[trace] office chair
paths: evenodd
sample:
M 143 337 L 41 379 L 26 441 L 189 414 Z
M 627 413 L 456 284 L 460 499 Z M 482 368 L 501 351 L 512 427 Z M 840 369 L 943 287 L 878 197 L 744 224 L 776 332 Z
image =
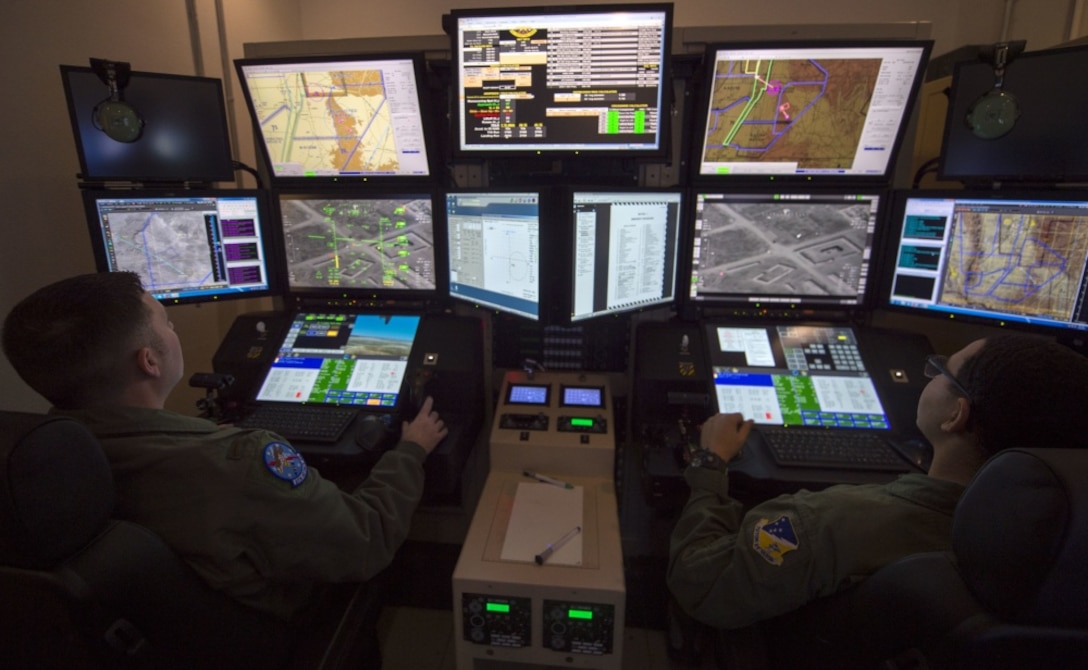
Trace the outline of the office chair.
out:
M 1088 449 L 1012 449 L 994 455 L 973 478 L 955 511 L 951 551 L 914 554 L 884 567 L 849 591 L 816 601 L 797 612 L 762 623 L 736 638 L 750 643 L 754 634 L 766 652 L 765 667 L 818 668 L 883 668 L 902 667 L 1002 669 L 1079 667 L 1088 656 Z M 735 645 L 718 658 L 737 657 Z M 729 646 L 731 635 L 726 631 L 721 637 Z
M 137 524 L 113 518 L 115 495 L 111 470 L 96 438 L 79 422 L 70 418 L 0 411 L 0 643 L 0 657 L 7 668 L 338 668 L 377 651 L 373 632 L 380 609 L 380 596 L 361 586 L 341 589 L 322 616 L 305 627 L 276 620 L 211 589 L 158 535 Z

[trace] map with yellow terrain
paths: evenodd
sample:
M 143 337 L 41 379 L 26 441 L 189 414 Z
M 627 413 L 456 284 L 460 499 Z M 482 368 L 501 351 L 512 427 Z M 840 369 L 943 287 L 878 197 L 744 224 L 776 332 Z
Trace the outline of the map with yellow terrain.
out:
M 292 173 L 305 174 L 371 173 L 397 171 L 399 160 L 392 126 L 391 109 L 380 70 L 355 70 L 351 71 L 273 73 L 251 77 L 248 82 L 255 111 L 268 147 L 271 161 L 275 166 L 290 165 Z
M 1025 314 L 1068 321 L 1071 317 L 1078 291 L 1081 263 L 1069 261 L 1084 259 L 1088 250 L 1088 217 L 1023 214 L 963 212 L 955 215 L 945 276 L 941 291 L 940 303 L 959 305 Z
M 880 59 L 788 59 L 722 61 L 717 64 L 707 125 L 704 162 L 742 162 L 747 161 L 796 163 L 800 169 L 847 169 L 852 167 L 881 64 Z

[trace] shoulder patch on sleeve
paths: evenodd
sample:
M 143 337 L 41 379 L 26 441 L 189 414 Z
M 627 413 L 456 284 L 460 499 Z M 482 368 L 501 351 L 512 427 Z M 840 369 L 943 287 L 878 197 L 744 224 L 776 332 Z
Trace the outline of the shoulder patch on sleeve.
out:
M 265 444 L 262 455 L 265 466 L 275 477 L 290 483 L 293 488 L 300 486 L 306 479 L 308 475 L 308 468 L 301 454 L 290 445 L 284 442 L 273 441 Z
M 782 516 L 772 522 L 765 518 L 761 519 L 755 526 L 753 541 L 753 549 L 765 560 L 772 565 L 779 566 L 783 565 L 784 555 L 798 548 L 799 543 L 791 521 L 788 516 Z

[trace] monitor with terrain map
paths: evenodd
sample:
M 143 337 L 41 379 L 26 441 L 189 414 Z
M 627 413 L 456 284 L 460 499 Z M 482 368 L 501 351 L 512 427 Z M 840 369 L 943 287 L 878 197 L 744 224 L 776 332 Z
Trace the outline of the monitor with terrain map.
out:
M 152 191 L 84 190 L 83 195 L 98 271 L 131 271 L 138 274 L 145 289 L 165 304 L 205 302 L 270 295 L 274 288 L 270 278 L 267 236 L 269 221 L 266 193 L 258 190 L 172 191 Z
M 738 307 L 753 311 L 800 309 L 856 311 L 868 306 L 883 194 L 879 191 L 790 191 L 737 193 L 729 190 L 694 189 L 694 225 L 687 256 L 690 273 L 686 299 L 689 305 L 706 308 Z
M 423 181 L 434 175 L 431 164 L 433 149 L 429 128 L 423 55 L 372 54 L 351 56 L 243 59 L 234 62 L 273 185 L 387 182 L 398 180 Z
M 876 184 L 889 182 L 932 47 L 929 41 L 891 41 L 803 41 L 772 43 L 733 43 L 708 46 L 704 58 L 705 73 L 700 100 L 699 125 L 691 147 L 699 152 L 692 162 L 695 180 L 800 181 L 826 183 L 858 182 Z
M 434 194 L 429 191 L 386 189 L 369 191 L 302 191 L 280 192 L 278 197 L 286 292 L 292 297 L 322 299 L 327 298 L 369 300 L 425 300 L 437 296 L 439 272 L 436 267 Z
M 1088 199 L 1083 192 L 1069 194 L 1053 191 L 1022 193 L 955 191 L 906 191 L 897 193 L 890 226 L 897 236 L 888 247 L 890 255 L 882 299 L 889 308 L 946 319 L 976 321 L 995 326 L 1011 326 L 1057 334 L 1076 331 L 1088 333 L 1088 277 Z

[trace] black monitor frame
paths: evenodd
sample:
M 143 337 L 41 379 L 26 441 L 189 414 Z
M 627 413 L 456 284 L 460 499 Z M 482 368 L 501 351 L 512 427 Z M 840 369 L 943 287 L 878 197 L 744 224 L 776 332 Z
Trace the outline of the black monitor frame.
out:
M 564 305 L 571 324 L 589 323 L 604 318 L 613 318 L 650 310 L 667 308 L 674 309 L 685 287 L 678 269 L 684 266 L 684 227 L 687 220 L 688 191 L 678 187 L 617 188 L 577 185 L 569 187 L 564 195 L 568 217 L 563 259 L 569 259 L 569 267 L 565 267 L 567 282 L 562 284 L 566 297 Z M 607 218 L 586 223 L 584 229 L 579 219 L 583 199 L 590 195 L 600 195 L 604 201 L 613 200 L 618 203 L 626 197 L 644 202 L 647 194 L 660 197 L 666 215 L 673 218 L 666 223 L 662 244 L 666 246 L 661 268 L 662 275 L 661 296 L 625 301 L 618 297 L 609 305 L 609 280 L 615 269 L 607 246 L 599 246 L 612 243 L 613 224 Z M 641 253 L 644 249 L 627 249 L 625 280 L 635 284 L 645 279 L 644 274 L 653 266 Z M 585 253 L 593 253 L 591 267 L 587 268 Z M 592 251 L 583 246 L 586 241 L 593 243 Z M 585 275 L 587 269 L 595 274 L 587 280 Z M 592 295 L 584 294 L 587 282 Z M 639 292 L 638 286 L 630 288 L 631 292 Z M 607 217 L 612 213 L 610 207 L 608 212 L 601 212 Z M 645 228 L 634 232 L 646 233 Z M 621 286 L 613 290 L 623 291 Z
M 614 4 L 462 9 L 452 11 L 448 17 L 447 31 L 451 39 L 452 80 L 450 141 L 452 154 L 455 158 L 497 159 L 534 157 L 559 159 L 576 157 L 647 159 L 660 159 L 666 156 L 670 137 L 669 127 L 672 90 L 669 70 L 672 36 L 673 7 L 671 3 Z M 463 86 L 465 63 L 461 32 L 464 22 L 485 30 L 494 25 L 496 30 L 524 29 L 528 32 L 538 30 L 540 22 L 551 24 L 561 23 L 582 27 L 589 18 L 600 19 L 601 25 L 636 14 L 649 17 L 661 16 L 663 30 L 660 39 L 656 78 L 656 100 L 632 99 L 623 101 L 631 105 L 656 105 L 656 134 L 651 141 L 642 141 L 632 132 L 628 141 L 601 142 L 575 125 L 577 121 L 565 122 L 573 136 L 564 140 L 522 141 L 515 138 L 508 142 L 488 141 L 470 137 L 465 130 L 469 114 Z M 609 102 L 608 96 L 636 96 L 640 86 L 628 84 L 625 91 L 612 91 L 618 86 L 607 81 L 590 80 L 588 87 L 580 77 L 567 87 L 569 100 L 560 102 L 552 119 L 592 116 L 593 106 Z M 536 114 L 515 121 L 531 125 L 544 123 L 549 114 L 544 110 L 536 110 Z M 546 62 L 542 73 L 540 62 L 522 65 L 530 69 L 529 76 L 546 79 Z M 523 82 L 532 96 L 534 91 L 546 92 L 545 84 Z M 610 112 L 612 122 L 619 123 L 620 110 Z M 605 98 L 585 103 L 586 96 Z M 631 123 L 643 123 L 637 115 Z M 578 51 L 581 56 L 588 47 L 581 47 Z M 554 104 L 554 97 L 545 103 Z
M 994 64 L 980 60 L 959 61 L 954 66 L 937 174 L 943 181 L 960 181 L 972 188 L 987 186 L 994 182 L 1004 182 L 1013 188 L 1030 189 L 1052 184 L 1088 181 L 1088 157 L 1083 142 L 1074 141 L 1075 129 L 1083 123 L 1083 111 L 1088 104 L 1088 88 L 1070 83 L 1069 77 L 1088 68 L 1088 45 L 1020 53 L 1004 69 L 1001 88 L 997 90 Z M 973 128 L 986 118 L 1000 119 L 1010 127 L 1006 134 L 989 139 L 976 136 Z
M 715 188 L 690 187 L 686 230 L 688 234 L 682 240 L 679 285 L 684 287 L 679 299 L 681 313 L 687 319 L 730 315 L 742 318 L 759 318 L 769 315 L 785 318 L 826 319 L 837 318 L 866 319 L 876 301 L 876 284 L 880 274 L 879 264 L 885 236 L 888 191 L 880 188 L 849 187 L 816 189 L 794 186 L 772 190 L 751 188 L 742 191 L 718 184 Z M 741 250 L 736 259 L 736 271 L 750 275 L 745 282 L 793 282 L 831 291 L 835 282 L 842 283 L 841 273 L 854 287 L 854 293 L 782 292 L 768 290 L 757 293 L 740 288 L 729 291 L 700 290 L 697 273 L 711 250 L 703 248 L 702 223 L 707 207 L 754 204 L 764 207 L 789 207 L 790 203 L 804 204 L 853 205 L 832 231 L 854 232 L 849 238 L 826 238 L 820 231 L 820 221 L 809 221 L 809 227 L 797 233 L 786 228 L 788 235 L 816 235 L 812 242 L 802 242 L 812 253 L 801 257 L 808 270 L 780 255 L 770 255 L 775 243 L 759 230 L 737 230 L 743 237 L 726 248 Z M 831 274 L 811 275 L 817 266 L 825 266 Z M 741 244 L 753 245 L 751 250 L 736 246 Z M 866 221 L 859 219 L 867 211 Z M 698 248 L 700 260 L 694 258 Z
M 234 63 L 252 124 L 258 152 L 269 177 L 268 184 L 277 189 L 335 188 L 340 185 L 362 188 L 387 188 L 394 186 L 422 187 L 437 180 L 439 146 L 434 127 L 427 66 L 423 52 L 380 52 L 306 56 L 291 56 L 235 59 Z M 277 163 L 271 154 L 254 94 L 246 73 L 260 70 L 300 72 L 316 68 L 318 72 L 335 71 L 353 64 L 357 66 L 387 66 L 403 75 L 411 71 L 415 91 L 402 91 L 409 104 L 399 112 L 409 117 L 408 134 L 397 141 L 407 139 L 414 143 L 411 150 L 398 148 L 398 162 L 410 157 L 413 167 L 400 174 L 375 168 L 339 171 L 315 172 L 311 174 L 297 174 L 298 169 L 306 171 L 306 165 L 286 171 L 276 167 Z
M 890 183 L 915 104 L 932 47 L 932 41 L 893 39 L 806 39 L 711 43 L 706 46 L 696 95 L 697 105 L 691 140 L 690 181 L 693 185 L 706 184 L 762 185 L 769 188 L 782 184 L 791 185 L 879 187 Z M 852 52 L 855 58 L 880 59 L 880 63 L 865 72 L 871 87 L 862 91 L 846 89 L 838 93 L 855 105 L 851 117 L 864 112 L 865 122 L 855 130 L 857 134 L 851 156 L 839 159 L 853 161 L 847 166 L 822 165 L 800 166 L 798 158 L 787 153 L 776 167 L 745 161 L 707 161 L 708 129 L 716 118 L 710 113 L 715 93 L 714 84 L 719 56 L 730 52 L 754 54 L 798 53 L 788 60 L 806 59 L 805 53 L 827 53 L 826 58 L 834 60 L 836 52 Z M 881 132 L 876 124 L 870 125 L 872 97 L 878 86 L 886 86 L 897 80 L 902 83 L 897 93 L 887 92 L 896 105 L 885 113 L 885 125 L 894 125 L 894 133 Z M 824 87 L 800 98 L 805 103 L 800 112 L 794 110 L 793 122 L 827 92 Z M 753 74 L 753 84 L 774 95 L 781 95 L 781 81 L 766 81 Z M 880 156 L 868 170 L 857 162 L 867 151 L 874 151 L 873 156 Z M 886 65 L 880 51 L 899 54 L 904 60 L 898 65 Z M 775 115 L 776 121 L 790 112 L 782 106 L 796 102 L 787 100 L 780 105 L 766 109 Z M 831 75 L 817 63 L 814 70 L 829 82 Z M 742 108 L 742 112 L 758 104 L 758 100 Z M 765 137 L 771 147 L 779 141 Z M 866 149 L 866 141 L 874 143 L 874 147 Z M 730 107 L 734 108 L 742 102 L 742 97 Z M 915 60 L 907 63 L 908 55 Z M 821 120 L 829 121 L 827 114 Z
M 1067 192 L 1052 190 L 901 190 L 894 193 L 890 213 L 884 267 L 880 281 L 879 305 L 889 311 L 953 323 L 970 323 L 1083 341 L 1088 340 L 1088 197 L 1082 192 Z M 969 306 L 964 290 L 953 294 L 948 287 L 950 258 L 963 249 L 952 237 L 955 227 L 953 201 L 981 203 L 977 214 L 1012 209 L 995 203 L 1031 201 L 1054 204 L 1047 209 L 1060 216 L 1065 208 L 1079 202 L 1079 220 L 1060 224 L 1054 222 L 1045 239 L 1018 235 L 1011 243 L 1008 254 L 1022 260 L 1026 251 L 1033 254 L 1029 272 L 1017 266 L 997 265 L 984 273 L 997 280 L 983 293 L 979 293 L 975 306 Z M 1031 292 L 1036 293 L 1055 281 L 1062 250 L 1058 243 L 1067 240 L 1081 256 L 1076 259 L 1078 277 L 1075 284 L 1067 283 L 1052 299 L 1063 301 L 1067 314 L 1062 318 L 1045 318 L 1024 313 L 1002 313 L 985 305 L 1011 301 L 1015 290 L 1030 285 L 1017 281 L 1017 277 L 1028 278 L 1037 284 Z M 908 214 L 912 217 L 913 243 L 904 250 L 902 240 Z M 1038 215 L 1041 207 L 1031 206 L 1024 213 Z M 1033 218 L 1027 226 L 1033 228 L 1044 224 Z M 904 264 L 917 266 L 903 272 Z M 993 236 L 983 235 L 980 240 L 992 240 Z M 979 282 L 987 277 L 979 274 Z
M 96 125 L 94 111 L 99 103 L 110 99 L 110 92 L 91 67 L 61 64 L 60 71 L 80 166 L 79 179 L 88 182 L 136 182 L 146 184 L 198 184 L 206 187 L 213 182 L 231 181 L 235 178 L 222 82 L 216 78 L 137 71 L 132 71 L 120 97 L 145 123 L 136 141 L 122 142 L 111 138 Z
M 414 188 L 400 185 L 375 188 L 282 189 L 271 192 L 276 218 L 272 228 L 277 251 L 275 266 L 288 308 L 301 310 L 328 307 L 339 309 L 378 307 L 390 309 L 426 309 L 446 294 L 446 235 L 444 225 L 443 203 L 438 191 L 427 183 Z M 288 229 L 289 217 L 318 215 L 305 201 L 327 203 L 323 208 L 324 223 L 338 230 L 355 215 L 350 211 L 324 212 L 329 203 L 400 202 L 426 201 L 429 205 L 430 240 L 413 230 L 414 224 L 405 218 L 406 234 L 399 234 L 400 221 L 389 221 L 390 228 L 363 248 L 342 258 L 340 250 L 354 250 L 366 242 L 356 234 L 334 242 L 334 250 L 321 266 L 322 280 L 331 271 L 344 273 L 343 264 L 362 269 L 369 274 L 354 283 L 338 279 L 325 282 L 302 279 L 294 275 L 306 260 L 305 254 Z M 420 267 L 394 270 L 401 278 L 385 278 L 384 272 L 393 266 L 397 258 L 411 259 L 414 255 Z M 385 268 L 380 280 L 368 272 L 369 268 Z M 375 254 L 380 254 L 382 264 L 365 267 Z M 419 244 L 421 251 L 413 254 L 411 247 Z M 404 214 L 410 218 L 416 213 L 405 210 Z M 417 223 L 426 224 L 419 212 L 421 217 Z
M 161 302 L 167 305 L 210 302 L 277 295 L 279 286 L 274 268 L 272 233 L 272 212 L 266 191 L 254 189 L 119 190 L 96 188 L 86 188 L 81 190 L 96 269 L 101 272 L 131 270 L 139 274 L 146 290 Z M 202 223 L 205 235 L 220 236 L 218 241 L 207 239 L 208 249 L 193 250 L 192 263 L 209 261 L 205 255 L 211 255 L 209 272 L 218 272 L 228 276 L 228 284 L 184 289 L 180 287 L 160 290 L 151 279 L 150 262 L 126 263 L 119 261 L 117 248 L 119 241 L 113 237 L 113 231 L 103 232 L 100 216 L 100 201 L 144 200 L 152 210 L 154 205 L 183 210 L 191 207 L 190 203 L 210 198 L 223 199 L 239 198 L 252 200 L 258 220 L 253 225 L 240 218 L 233 231 L 239 240 L 234 246 L 225 242 L 227 230 L 217 227 L 214 231 L 207 228 L 211 222 L 207 219 Z M 162 253 L 179 254 L 184 247 L 180 240 L 192 240 L 194 236 L 181 235 L 175 241 L 164 237 L 158 247 Z M 232 284 L 231 270 L 237 271 L 240 281 L 252 275 L 255 267 L 260 267 L 264 282 L 254 285 L 243 280 Z M 160 236 L 176 232 L 177 220 L 159 228 Z M 252 263 L 252 254 L 258 254 L 260 262 Z M 146 221 L 133 219 L 133 223 L 143 225 Z M 223 210 L 217 208 L 217 213 L 221 218 Z M 116 219 L 117 213 L 112 210 L 111 216 Z M 238 258 L 227 258 L 233 252 Z M 151 211 L 137 207 L 135 211 Z M 170 266 L 181 266 L 173 261 Z

